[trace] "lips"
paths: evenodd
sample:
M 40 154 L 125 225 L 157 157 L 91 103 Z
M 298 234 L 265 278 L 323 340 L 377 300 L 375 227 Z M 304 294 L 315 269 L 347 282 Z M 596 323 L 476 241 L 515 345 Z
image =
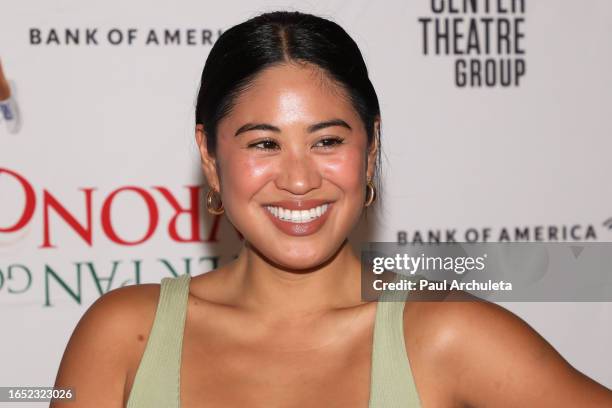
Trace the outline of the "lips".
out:
M 316 199 L 312 200 L 296 201 L 279 201 L 266 204 L 263 208 L 263 210 L 275 226 L 287 235 L 296 236 L 305 236 L 313 234 L 319 230 L 324 224 L 333 208 L 333 202 L 329 202 L 328 200 Z M 320 216 L 308 222 L 295 223 L 290 221 L 283 220 L 276 217 L 264 207 L 269 206 L 281 207 L 285 209 L 296 210 L 308 210 L 324 204 L 328 204 L 327 210 Z

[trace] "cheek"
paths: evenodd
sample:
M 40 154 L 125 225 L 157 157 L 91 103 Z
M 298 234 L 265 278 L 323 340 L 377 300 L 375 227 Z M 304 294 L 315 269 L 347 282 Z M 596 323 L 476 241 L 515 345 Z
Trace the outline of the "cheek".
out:
M 322 171 L 325 178 L 336 184 L 344 191 L 349 192 L 361 191 L 363 187 L 365 176 L 365 163 L 362 149 L 350 147 L 347 147 L 340 153 L 324 161 L 322 167 Z
M 224 194 L 230 202 L 229 197 L 249 197 L 255 194 L 270 178 L 273 172 L 271 161 L 256 158 L 241 149 L 232 148 L 222 151 L 223 162 L 220 165 L 221 181 Z

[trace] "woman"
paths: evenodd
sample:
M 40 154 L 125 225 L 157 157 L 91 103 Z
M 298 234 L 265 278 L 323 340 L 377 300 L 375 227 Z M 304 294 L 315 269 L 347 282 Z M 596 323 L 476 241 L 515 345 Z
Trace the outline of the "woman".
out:
M 224 213 L 245 238 L 238 259 L 218 269 L 195 277 L 164 278 L 161 285 L 147 284 L 116 289 L 98 299 L 81 319 L 67 347 L 55 386 L 75 388 L 77 400 L 52 407 L 201 407 L 398 407 L 402 406 L 463 407 L 593 407 L 612 406 L 612 393 L 571 367 L 557 352 L 522 320 L 491 302 L 363 302 L 360 296 L 360 261 L 346 239 L 376 195 L 375 178 L 379 160 L 380 115 L 378 102 L 359 49 L 341 27 L 324 19 L 302 13 L 276 12 L 259 16 L 225 31 L 213 47 L 205 65 L 196 110 L 196 136 L 209 189 L 207 204 L 211 213 Z

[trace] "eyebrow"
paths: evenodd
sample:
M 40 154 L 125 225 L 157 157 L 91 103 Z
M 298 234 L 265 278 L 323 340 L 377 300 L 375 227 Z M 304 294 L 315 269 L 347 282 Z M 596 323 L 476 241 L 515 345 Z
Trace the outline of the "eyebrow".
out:
M 352 130 L 348 123 L 343 120 L 339 119 L 333 119 L 327 121 L 316 123 L 308 127 L 307 130 L 310 134 L 317 131 L 328 127 L 339 126 L 343 127 L 347 129 Z M 239 128 L 236 132 L 235 136 L 248 131 L 257 130 L 264 130 L 271 131 L 279 133 L 281 131 L 278 127 L 268 124 L 263 123 L 255 124 L 251 123 L 247 123 Z

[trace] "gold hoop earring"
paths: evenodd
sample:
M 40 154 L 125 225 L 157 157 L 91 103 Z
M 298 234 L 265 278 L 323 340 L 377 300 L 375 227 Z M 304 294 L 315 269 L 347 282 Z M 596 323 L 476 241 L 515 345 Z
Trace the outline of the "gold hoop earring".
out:
M 207 195 L 207 199 L 206 204 L 208 212 L 214 215 L 218 215 L 224 213 L 224 208 L 220 197 L 219 195 L 218 201 L 221 205 L 218 207 L 213 207 L 213 197 L 215 193 L 215 189 L 209 189 Z
M 376 190 L 371 180 L 367 182 L 366 189 L 366 195 L 367 199 L 364 207 L 368 207 L 375 201 L 376 197 Z M 370 191 L 372 192 L 368 194 L 369 190 Z

